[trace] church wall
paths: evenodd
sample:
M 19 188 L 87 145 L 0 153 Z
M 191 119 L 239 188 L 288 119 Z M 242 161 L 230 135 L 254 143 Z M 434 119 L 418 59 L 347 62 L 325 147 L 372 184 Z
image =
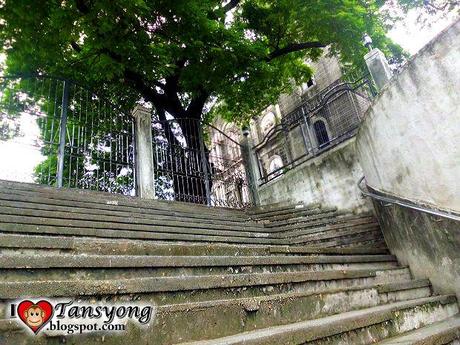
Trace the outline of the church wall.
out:
M 354 149 L 355 138 L 352 138 L 320 155 L 307 161 L 264 185 L 257 187 L 261 205 L 282 202 L 290 202 L 319 203 L 324 206 L 336 207 L 340 210 L 349 210 L 357 213 L 370 211 L 372 207 L 369 201 L 362 197 L 357 187 L 357 182 L 363 174 L 358 162 Z

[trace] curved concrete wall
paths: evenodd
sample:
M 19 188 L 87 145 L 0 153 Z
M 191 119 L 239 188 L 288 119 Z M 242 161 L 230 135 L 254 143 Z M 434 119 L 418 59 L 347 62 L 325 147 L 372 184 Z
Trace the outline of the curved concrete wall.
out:
M 356 150 L 368 183 L 371 187 L 405 199 L 456 212 L 460 212 L 460 21 L 442 33 L 411 60 L 407 67 L 386 86 L 367 114 L 357 136 Z M 385 239 L 390 250 L 402 264 L 409 265 L 415 278 L 429 278 L 437 293 L 456 293 L 460 299 L 460 240 L 459 223 L 398 206 L 385 207 L 380 203 L 374 202 Z
M 460 22 L 456 22 L 425 47 L 412 59 L 401 73 L 392 79 L 370 109 L 358 133 L 356 146 L 360 162 L 369 185 L 397 196 L 446 209 L 460 212 Z

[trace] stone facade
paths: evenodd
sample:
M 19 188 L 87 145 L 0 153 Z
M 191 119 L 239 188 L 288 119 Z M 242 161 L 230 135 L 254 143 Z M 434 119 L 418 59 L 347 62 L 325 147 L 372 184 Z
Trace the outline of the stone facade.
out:
M 362 93 L 356 92 L 351 84 L 346 86 L 343 82 L 340 64 L 336 57 L 325 55 L 319 61 L 312 63 L 314 74 L 313 78 L 302 86 L 296 87 L 293 93 L 281 96 L 278 104 L 267 107 L 261 115 L 253 119 L 251 126 L 251 135 L 253 139 L 259 164 L 259 183 L 265 183 L 282 174 L 286 169 L 290 169 L 305 160 L 346 139 L 347 134 L 353 135 L 362 115 L 370 104 L 366 90 Z
M 256 200 L 262 204 L 276 203 L 286 201 L 321 202 L 326 205 L 359 212 L 369 210 L 371 206 L 360 197 L 354 181 L 360 179 L 361 173 L 354 153 L 350 151 L 351 144 L 347 140 L 353 137 L 362 115 L 370 103 L 366 93 L 355 92 L 350 85 L 344 86 L 340 64 L 337 57 L 326 55 L 312 64 L 314 75 L 309 82 L 295 88 L 294 93 L 281 95 L 277 104 L 268 106 L 262 113 L 251 121 L 249 133 L 253 157 L 252 164 L 255 171 L 253 184 L 257 195 Z M 236 133 L 235 126 L 218 119 L 214 125 L 225 133 Z M 298 180 L 295 191 L 291 190 L 292 179 Z M 341 143 L 345 144 L 331 150 L 336 145 Z M 228 186 L 229 191 L 234 187 Z

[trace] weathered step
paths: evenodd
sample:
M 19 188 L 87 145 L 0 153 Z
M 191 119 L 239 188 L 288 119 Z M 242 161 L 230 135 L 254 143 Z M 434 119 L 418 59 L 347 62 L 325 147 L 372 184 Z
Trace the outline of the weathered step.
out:
M 286 244 L 299 245 L 305 243 L 310 243 L 332 241 L 336 241 L 339 243 L 343 242 L 342 240 L 349 237 L 354 238 L 354 236 L 359 236 L 359 234 L 368 233 L 374 233 L 381 234 L 381 230 L 377 225 L 373 224 L 362 224 L 353 226 L 334 229 L 330 229 L 326 231 L 322 232 L 316 232 L 316 233 L 289 238 L 276 238 L 279 240 L 288 242 Z
M 15 182 L 0 180 L 0 185 L 2 193 L 18 194 L 31 197 L 39 195 L 51 199 L 58 200 L 63 202 L 72 201 L 76 201 L 85 202 L 88 206 L 91 205 L 103 204 L 113 206 L 125 206 L 147 208 L 154 210 L 173 211 L 190 214 L 198 213 L 204 215 L 227 216 L 247 220 L 248 216 L 241 210 L 217 207 L 209 207 L 205 205 L 193 204 L 173 201 L 175 202 L 160 200 L 150 200 L 110 193 L 77 189 L 56 188 L 42 185 Z
M 48 224 L 54 224 L 70 226 L 81 226 L 93 224 L 93 227 L 124 229 L 128 226 L 131 228 L 146 229 L 146 226 L 161 227 L 167 229 L 176 227 L 183 229 L 223 230 L 232 231 L 240 233 L 248 233 L 252 232 L 261 233 L 265 233 L 262 226 L 251 223 L 242 223 L 214 224 L 211 222 L 194 222 L 193 219 L 181 219 L 177 220 L 173 217 L 160 217 L 156 219 L 141 218 L 128 215 L 110 215 L 86 213 L 77 213 L 66 210 L 60 211 L 56 208 L 46 210 L 23 207 L 25 203 L 16 203 L 2 202 L 0 199 L 0 221 L 8 221 L 8 216 L 37 217 L 44 220 L 46 219 Z M 35 219 L 27 220 L 29 223 Z M 52 219 L 55 223 L 50 223 Z M 60 219 L 59 223 L 55 222 Z
M 296 208 L 292 208 L 281 210 L 277 210 L 268 212 L 261 214 L 250 215 L 251 219 L 265 221 L 276 221 L 288 219 L 304 215 L 307 215 L 313 212 L 314 213 L 319 212 L 325 210 L 335 210 L 335 208 L 331 208 L 323 209 L 318 205 L 311 206 L 307 206 Z
M 294 218 L 304 217 L 308 218 L 308 217 L 317 215 L 325 213 L 330 213 L 337 212 L 336 208 L 326 208 L 318 208 L 299 210 L 293 213 L 275 216 L 264 218 L 257 218 L 251 217 L 251 219 L 258 222 L 263 224 L 267 227 L 274 222 L 279 222 L 288 221 Z
M 431 292 L 428 280 L 422 280 L 396 284 L 361 286 L 317 293 L 303 292 L 280 294 L 250 298 L 241 298 L 169 305 L 160 306 L 157 310 L 154 326 L 159 339 L 159 343 L 170 344 L 185 341 L 216 338 L 267 327 L 281 325 L 318 318 L 359 309 L 372 307 L 381 304 L 419 298 L 429 297 Z M 182 332 L 178 333 L 173 330 L 179 324 Z
M 141 256 L 127 255 L 123 256 L 115 255 L 61 255 L 4 255 L 0 256 L 0 269 L 35 268 L 92 268 L 107 267 L 117 268 L 140 267 L 195 267 L 254 266 L 283 265 L 316 264 L 338 264 L 392 262 L 396 262 L 396 257 L 392 255 L 335 255 L 329 256 L 325 255 L 313 256 L 197 256 Z
M 82 253 L 108 255 L 172 255 L 176 256 L 183 255 L 205 256 L 214 255 L 227 256 L 274 255 L 278 253 L 288 255 L 319 255 L 323 254 L 332 255 L 369 255 L 388 254 L 388 250 L 371 247 L 366 247 L 354 249 L 297 247 L 218 243 L 208 244 L 200 244 L 196 243 L 140 240 L 132 240 L 126 239 L 118 240 L 89 237 L 54 236 L 0 233 L 0 252 L 7 254 L 17 253 L 28 254 L 73 253 L 78 254 Z
M 372 246 L 376 248 L 386 248 L 383 236 L 380 229 L 376 229 L 372 231 L 366 231 L 359 233 L 350 235 L 346 235 L 342 237 L 337 237 L 325 240 L 313 241 L 302 242 L 302 244 L 320 248 L 333 248 L 337 247 L 342 248 L 352 248 L 360 246 Z
M 448 318 L 458 313 L 458 306 L 454 296 L 436 296 L 388 304 L 339 314 L 318 319 L 305 321 L 246 332 L 231 336 L 210 340 L 203 340 L 187 343 L 187 345 L 195 345 L 268 344 L 273 345 L 278 344 L 282 345 L 297 344 L 343 344 L 364 345 L 369 344 L 386 336 L 396 335 L 408 330 L 419 328 L 425 323 L 431 323 Z
M 47 225 L 48 220 L 38 219 L 29 219 L 30 224 L 24 224 L 24 218 L 19 217 L 15 218 L 7 218 L 13 222 L 9 223 L 0 222 L 0 232 L 20 234 L 42 234 L 68 236 L 79 236 L 105 238 L 136 239 L 166 241 L 214 242 L 227 243 L 260 244 L 284 244 L 283 240 L 276 240 L 265 237 L 252 236 L 248 237 L 240 233 L 239 236 L 233 236 L 225 231 L 208 231 L 196 229 L 190 229 L 180 233 L 177 228 L 169 229 L 152 227 L 146 231 L 135 229 L 125 230 L 121 229 L 103 228 L 105 227 L 97 228 L 91 227 L 90 224 L 84 224 L 89 227 L 84 227 L 66 226 L 64 221 L 61 226 L 57 225 L 60 221 L 51 221 L 52 225 Z M 172 230 L 172 232 L 165 232 L 165 230 Z M 155 232 L 156 229 L 164 231 Z M 42 225 L 36 223 L 44 223 Z M 73 226 L 76 223 L 72 222 Z
M 457 316 L 426 326 L 414 331 L 404 334 L 400 336 L 385 340 L 376 344 L 377 345 L 446 345 L 456 340 L 460 340 L 460 315 L 455 315 Z
M 289 204 L 277 203 L 253 207 L 246 210 L 246 213 L 250 215 L 264 215 L 269 214 L 273 212 L 278 212 L 288 210 L 293 210 L 310 208 L 311 209 L 320 207 L 320 204 L 317 203 L 305 204 L 302 201 L 297 203 Z
M 346 216 L 329 218 L 326 220 L 313 221 L 311 224 L 299 226 L 296 225 L 290 226 L 288 230 L 287 227 L 273 228 L 271 233 L 273 237 L 285 238 L 288 237 L 294 237 L 316 233 L 326 231 L 333 229 L 339 229 L 353 226 L 360 225 L 372 224 L 378 226 L 378 223 L 374 217 L 350 216 L 348 215 Z
M 327 219 L 338 216 L 342 216 L 347 215 L 347 213 L 333 209 L 321 209 L 313 210 L 305 215 L 298 216 L 291 218 L 280 220 L 271 221 L 265 224 L 265 227 L 270 228 L 278 228 L 293 225 L 301 226 L 305 224 L 306 225 L 315 221 Z
M 154 211 L 150 209 L 137 208 L 133 207 L 119 207 L 103 204 L 97 207 L 88 206 L 86 203 L 80 202 L 70 203 L 69 206 L 64 205 L 59 201 L 38 196 L 33 198 L 15 194 L 5 194 L 0 192 L 0 206 L 49 211 L 65 212 L 72 216 L 72 214 L 81 215 L 94 215 L 108 217 L 112 216 L 139 219 L 143 220 L 168 221 L 174 220 L 179 221 L 185 221 L 194 223 L 233 226 L 263 228 L 263 225 L 250 221 L 229 217 L 208 217 L 197 214 L 185 214 L 180 212 Z
M 5 299 L 24 297 L 56 297 L 94 295 L 176 292 L 181 290 L 181 294 L 173 294 L 174 299 L 182 298 L 186 301 L 191 301 L 191 298 L 220 299 L 229 291 L 212 291 L 199 296 L 195 290 L 206 290 L 244 288 L 242 292 L 251 295 L 263 294 L 267 292 L 276 293 L 291 291 L 317 291 L 327 287 L 332 289 L 367 284 L 376 284 L 390 281 L 401 282 L 410 280 L 410 274 L 408 268 L 395 268 L 382 270 L 365 270 L 315 271 L 241 274 L 168 277 L 148 277 L 127 279 L 97 280 L 92 279 L 33 281 L 0 281 L 0 296 Z M 194 293 L 187 295 L 186 290 Z M 249 287 L 256 287 L 250 290 Z
M 263 205 L 253 206 L 247 209 L 247 212 L 251 214 L 255 213 L 262 212 L 270 211 L 276 209 L 294 208 L 298 205 L 302 205 L 304 206 L 308 205 L 301 201 L 297 202 L 279 201 L 281 202 L 277 202 Z M 316 204 L 317 203 L 313 203 L 309 205 Z
M 398 267 L 397 262 L 394 257 L 388 255 L 374 256 L 319 256 L 312 257 L 266 256 L 252 257 L 212 256 L 208 257 L 192 256 L 124 256 L 102 255 L 16 255 L 0 255 L 0 274 L 5 281 L 23 281 L 28 280 L 45 281 L 51 279 L 109 279 L 147 277 L 186 276 L 225 274 L 292 272 L 344 270 L 383 270 Z
M 348 255 L 371 254 L 384 254 L 389 253 L 387 249 L 378 248 L 370 247 L 346 248 L 321 248 L 305 246 L 271 246 L 269 249 L 270 253 L 277 254 L 282 253 L 292 255 L 322 254 L 341 255 Z

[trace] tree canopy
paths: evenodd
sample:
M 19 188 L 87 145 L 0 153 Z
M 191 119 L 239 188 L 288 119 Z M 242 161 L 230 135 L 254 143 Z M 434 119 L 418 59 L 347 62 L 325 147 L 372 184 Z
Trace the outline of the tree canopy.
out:
M 0 10 L 0 47 L 7 55 L 6 65 L 9 73 L 45 73 L 68 77 L 98 88 L 105 88 L 119 101 L 131 106 L 141 98 L 152 103 L 160 119 L 165 119 L 167 112 L 177 118 L 200 118 L 218 113 L 228 119 L 243 122 L 277 99 L 282 92 L 289 91 L 293 83 L 306 82 L 311 76 L 312 70 L 304 61 L 317 59 L 323 52 L 323 48 L 328 46 L 331 53 L 338 54 L 343 62 L 361 64 L 365 49 L 360 41 L 364 32 L 370 33 L 377 47 L 394 55 L 401 55 L 401 48 L 385 37 L 387 27 L 380 10 L 386 1 L 328 0 L 324 1 L 286 0 L 163 0 L 38 0 L 3 0 Z

